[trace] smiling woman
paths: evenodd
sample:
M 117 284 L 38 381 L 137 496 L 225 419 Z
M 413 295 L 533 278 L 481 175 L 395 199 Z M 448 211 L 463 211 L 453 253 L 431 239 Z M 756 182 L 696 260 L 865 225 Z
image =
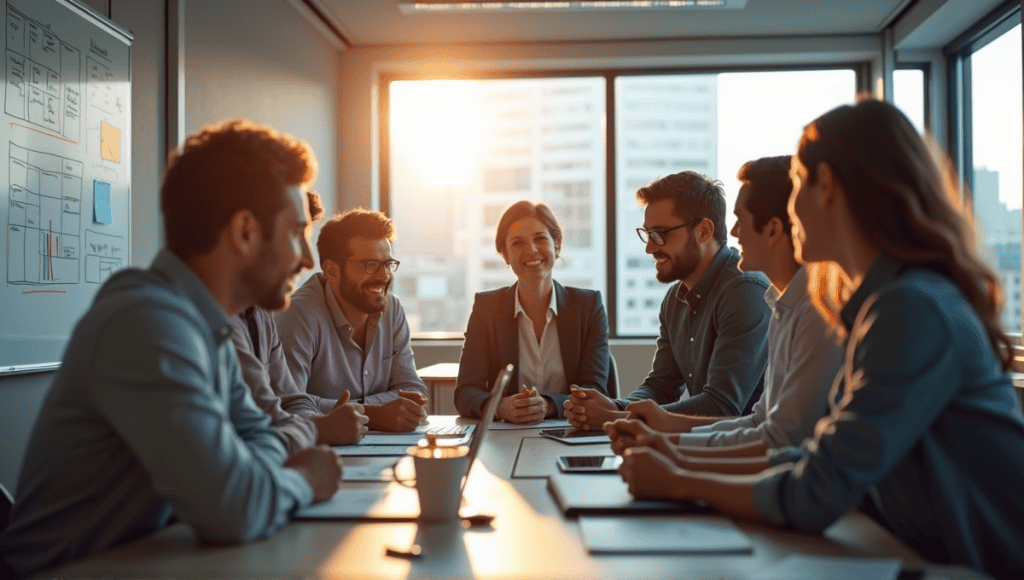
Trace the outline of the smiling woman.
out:
M 505 209 L 496 229 L 495 249 L 516 275 L 517 281 L 514 285 L 476 294 L 466 333 L 455 395 L 455 405 L 463 416 L 479 418 L 489 394 L 487 380 L 510 362 L 517 369 L 512 382 L 504 392 L 496 414 L 499 419 L 520 424 L 536 423 L 548 417 L 563 417 L 563 402 L 569 398 L 570 384 L 606 392 L 609 365 L 607 320 L 599 292 L 564 286 L 554 281 L 552 270 L 562 248 L 563 232 L 553 212 L 543 203 L 520 201 Z

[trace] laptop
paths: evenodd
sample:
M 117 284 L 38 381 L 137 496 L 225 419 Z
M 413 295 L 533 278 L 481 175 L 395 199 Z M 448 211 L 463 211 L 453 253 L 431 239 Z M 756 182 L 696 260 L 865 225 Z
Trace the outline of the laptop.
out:
M 293 517 L 297 519 L 361 519 L 393 521 L 415 521 L 419 514 L 419 504 L 416 489 L 394 482 L 385 488 L 341 487 L 330 500 L 298 510 Z M 513 365 L 509 364 L 501 370 L 496 378 L 484 407 L 484 412 L 471 436 L 466 470 L 460 491 L 460 500 L 465 490 L 470 472 L 492 422 L 503 392 L 510 380 L 514 369 Z
M 469 473 L 496 413 L 497 408 L 500 402 L 504 390 L 511 379 L 514 368 L 512 364 L 508 364 L 500 371 L 490 392 L 481 418 L 471 438 L 470 449 L 468 456 L 467 469 L 460 492 L 460 496 L 464 492 Z

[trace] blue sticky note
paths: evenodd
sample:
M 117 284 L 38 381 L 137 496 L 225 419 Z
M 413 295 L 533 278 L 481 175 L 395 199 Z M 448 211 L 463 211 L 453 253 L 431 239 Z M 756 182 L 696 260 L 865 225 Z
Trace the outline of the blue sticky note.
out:
M 112 224 L 110 197 L 110 183 L 94 180 L 94 221 L 97 223 Z

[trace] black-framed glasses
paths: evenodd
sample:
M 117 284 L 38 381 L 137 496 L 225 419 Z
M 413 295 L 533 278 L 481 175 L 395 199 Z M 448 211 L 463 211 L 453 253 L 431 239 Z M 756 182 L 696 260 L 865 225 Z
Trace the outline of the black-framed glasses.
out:
M 661 246 L 665 244 L 665 235 L 675 230 L 693 225 L 703 220 L 705 218 L 698 218 L 687 222 L 667 229 L 655 230 L 648 230 L 641 227 L 636 228 L 639 237 L 645 245 L 650 239 L 656 246 Z
M 355 262 L 363 264 L 365 273 L 372 275 L 378 273 L 382 267 L 386 268 L 390 273 L 394 273 L 398 268 L 401 262 L 397 260 L 390 260 L 382 261 L 373 259 L 369 260 L 354 260 L 350 259 L 349 262 Z

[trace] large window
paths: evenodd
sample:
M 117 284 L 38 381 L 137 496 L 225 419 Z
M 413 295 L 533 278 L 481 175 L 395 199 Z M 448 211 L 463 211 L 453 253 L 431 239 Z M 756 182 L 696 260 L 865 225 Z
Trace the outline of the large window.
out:
M 745 161 L 765 156 L 792 154 L 804 125 L 832 107 L 854 101 L 858 78 L 852 67 L 841 69 L 644 76 L 604 73 L 599 76 L 444 81 L 395 79 L 387 83 L 386 183 L 384 201 L 397 226 L 396 257 L 402 261 L 393 289 L 403 302 L 416 336 L 459 336 L 464 331 L 474 293 L 506 285 L 516 280 L 494 248 L 494 229 L 504 208 L 522 198 L 549 203 L 560 219 L 564 232 L 563 252 L 553 275 L 562 284 L 602 290 L 609 313 L 612 336 L 654 336 L 658 331 L 658 309 L 668 287 L 656 281 L 654 265 L 634 231 L 644 220 L 634 197 L 636 190 L 659 177 L 689 168 L 722 180 L 727 194 L 727 229 L 732 227 L 732 209 L 739 185 L 734 176 Z M 614 126 L 607 125 L 609 106 L 614 111 Z M 608 136 L 614 167 L 608 167 Z M 610 86 L 613 103 L 606 102 Z
M 512 284 L 516 278 L 495 249 L 495 228 L 505 207 L 523 199 L 546 202 L 559 218 L 563 231 L 563 247 L 553 275 L 561 284 L 605 291 L 606 274 L 605 197 L 605 81 L 602 77 L 442 81 L 395 81 L 390 83 L 390 213 L 396 224 L 395 256 L 402 262 L 393 289 L 403 302 L 413 334 L 463 332 L 475 293 Z
M 962 96 L 961 125 L 958 129 L 961 139 L 961 171 L 969 187 L 979 228 L 979 239 L 990 263 L 1000 277 L 1006 299 L 1002 316 L 1006 331 L 1020 333 L 1022 325 L 1021 245 L 1022 239 L 1022 121 L 1022 41 L 1019 9 L 989 18 L 958 54 L 952 82 L 960 81 L 965 88 Z
M 926 115 L 928 110 L 926 103 L 926 85 L 927 79 L 925 66 L 907 66 L 899 68 L 894 71 L 893 86 L 893 93 L 894 103 L 910 120 L 916 129 L 923 134 L 927 132 Z
M 616 198 L 617 268 L 616 330 L 618 336 L 648 336 L 658 334 L 660 305 L 668 287 L 656 280 L 653 262 L 646 252 L 634 229 L 643 223 L 643 212 L 635 200 L 635 191 L 658 177 L 684 170 L 694 170 L 722 180 L 726 193 L 727 211 L 726 228 L 730 231 L 734 220 L 732 210 L 740 185 L 735 176 L 744 162 L 762 157 L 793 154 L 805 124 L 835 106 L 852 102 L 856 91 L 856 75 L 852 69 L 801 71 L 729 73 L 702 75 L 627 76 L 615 79 L 616 115 Z

